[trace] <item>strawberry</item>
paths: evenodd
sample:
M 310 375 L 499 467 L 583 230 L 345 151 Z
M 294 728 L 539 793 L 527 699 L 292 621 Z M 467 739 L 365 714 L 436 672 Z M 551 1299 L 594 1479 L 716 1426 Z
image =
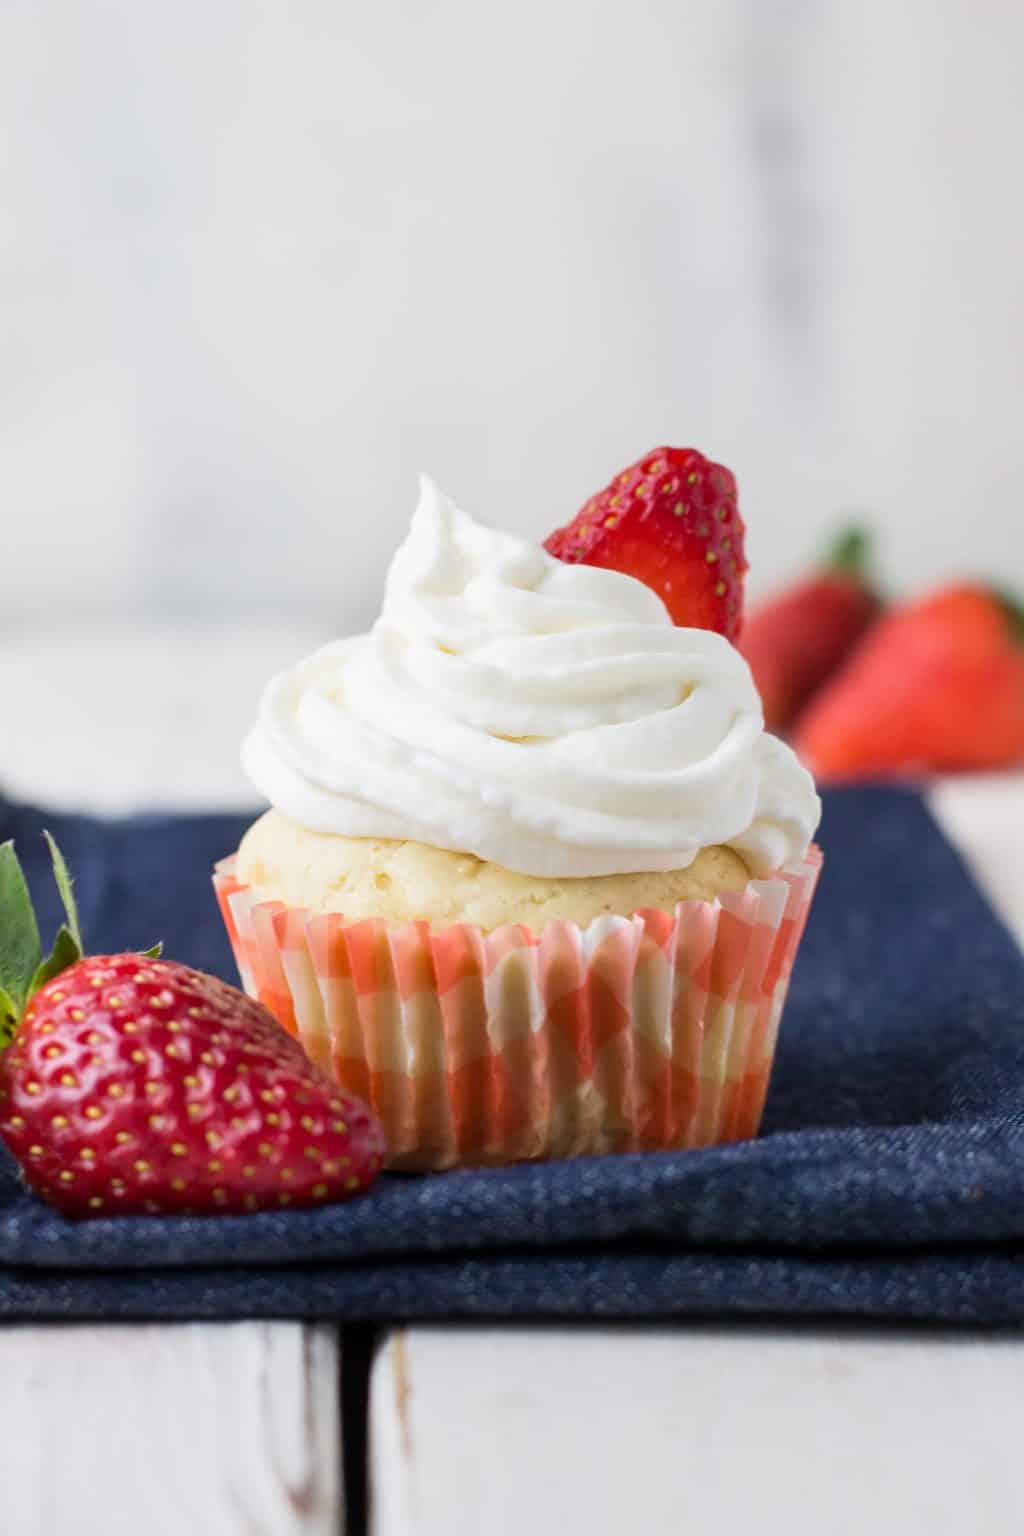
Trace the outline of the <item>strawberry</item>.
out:
M 845 779 L 907 773 L 916 770 L 952 771 L 1000 768 L 1024 759 L 1024 617 L 1012 604 L 985 588 L 964 585 L 945 588 L 891 611 L 872 627 L 846 664 L 818 694 L 798 721 L 794 744 L 810 766 L 823 776 Z
M 747 617 L 740 649 L 748 661 L 762 699 L 766 726 L 771 730 L 785 729 L 811 696 L 845 658 L 877 614 L 879 601 L 865 574 L 868 539 L 860 529 L 851 529 L 838 541 L 825 565 L 815 574 L 757 605 Z
M 159 951 L 83 957 L 70 879 L 53 842 L 54 869 L 69 914 L 50 959 L 41 962 L 35 918 L 13 844 L 0 847 L 0 896 L 4 924 L 0 937 L 0 1004 L 13 1038 L 0 1059 L 0 1132 L 33 1190 L 71 1217 L 89 1217 L 121 1212 L 209 1213 L 311 1205 L 344 1198 L 367 1187 L 381 1167 L 384 1145 L 381 1129 L 364 1104 L 336 1088 L 262 1006 L 215 978 L 160 958 Z
M 742 623 L 743 575 L 748 566 L 744 556 L 744 525 L 737 507 L 735 479 L 729 470 L 708 460 L 695 449 L 664 447 L 654 450 L 615 477 L 605 489 L 590 498 L 571 523 L 551 534 L 544 544 L 549 553 L 568 563 L 582 563 L 619 570 L 644 582 L 660 596 L 676 625 L 716 630 L 735 642 Z

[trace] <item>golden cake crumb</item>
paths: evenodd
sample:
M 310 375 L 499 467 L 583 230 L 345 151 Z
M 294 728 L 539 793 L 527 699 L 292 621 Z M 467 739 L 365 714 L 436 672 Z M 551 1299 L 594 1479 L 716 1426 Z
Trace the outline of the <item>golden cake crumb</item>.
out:
M 584 927 L 603 915 L 628 916 L 640 908 L 670 909 L 686 899 L 711 900 L 724 892 L 744 889 L 751 876 L 743 859 L 731 849 L 717 845 L 700 850 L 692 864 L 681 870 L 575 878 L 546 878 L 520 874 L 467 854 L 438 849 L 418 842 L 349 837 L 311 832 L 271 809 L 246 833 L 238 854 L 237 875 L 262 897 L 320 912 L 338 912 L 355 921 L 376 917 L 398 922 L 424 918 L 436 927 L 465 922 L 489 931 L 509 922 L 538 930 L 551 920 L 566 920 Z

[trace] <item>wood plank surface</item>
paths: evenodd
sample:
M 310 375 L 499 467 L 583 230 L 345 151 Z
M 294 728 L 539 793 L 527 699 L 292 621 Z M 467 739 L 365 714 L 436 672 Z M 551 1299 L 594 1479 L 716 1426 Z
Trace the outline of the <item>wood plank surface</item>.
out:
M 683 1328 L 416 1328 L 393 1333 L 375 1360 L 371 1398 L 374 1536 L 619 1536 L 632 1531 L 654 1536 L 710 1527 L 720 1532 L 785 1531 L 788 1536 L 861 1536 L 866 1530 L 910 1536 L 1015 1536 L 1020 1531 L 1019 1446 L 1024 1339 L 860 1330 L 691 1326 Z
M 931 807 L 949 839 L 956 845 L 965 858 L 987 898 L 1024 947 L 1024 774 L 1016 772 L 953 777 L 936 782 L 928 794 Z
M 0 1531 L 5 1536 L 336 1536 L 341 1529 L 339 1389 L 339 1343 L 335 1328 L 284 1323 L 241 1323 L 228 1325 L 12 1326 L 0 1330 Z

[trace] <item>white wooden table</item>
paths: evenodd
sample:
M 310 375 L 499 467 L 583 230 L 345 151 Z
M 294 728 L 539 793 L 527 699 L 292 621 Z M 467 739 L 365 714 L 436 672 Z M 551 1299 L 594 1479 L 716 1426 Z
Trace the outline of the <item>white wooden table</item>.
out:
M 16 1326 L 0 1329 L 0 1536 L 318 1536 L 363 1528 L 366 1482 L 370 1491 L 369 1529 L 381 1536 L 559 1536 L 673 1532 L 713 1522 L 721 1533 L 758 1528 L 797 1536 L 841 1536 L 871 1530 L 908 1536 L 1017 1535 L 1022 1521 L 1018 1476 L 1024 1337 L 847 1326 L 415 1326 L 378 1334 L 323 1325 L 244 1322 L 224 1325 Z M 318 637 L 284 624 L 278 629 L 50 635 L 44 643 L 7 641 L 0 657 L 0 695 L 20 730 L 0 744 L 0 779 L 7 791 L 45 802 L 101 808 L 249 803 L 235 764 L 238 738 L 262 678 Z M 932 795 L 935 809 L 1024 944 L 1024 778 L 947 781 Z M 47 723 L 59 703 L 67 736 L 81 744 L 73 763 L 54 758 Z M 104 675 L 101 694 L 78 694 L 76 678 Z

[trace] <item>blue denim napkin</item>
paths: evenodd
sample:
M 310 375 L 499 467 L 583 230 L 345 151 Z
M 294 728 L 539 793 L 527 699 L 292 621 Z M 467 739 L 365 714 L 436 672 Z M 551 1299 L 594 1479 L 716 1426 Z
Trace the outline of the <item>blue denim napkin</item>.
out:
M 352 1319 L 556 1316 L 642 1318 L 703 1314 L 831 1314 L 998 1323 L 1024 1322 L 1024 960 L 914 792 L 875 788 L 829 792 L 821 837 L 827 862 L 795 973 L 762 1137 L 755 1142 L 698 1152 L 633 1155 L 417 1177 L 384 1177 L 368 1196 L 333 1209 L 197 1219 L 119 1218 L 72 1225 L 27 1195 L 6 1155 L 0 1153 L 0 1318 L 156 1318 L 325 1317 Z M 15 837 L 47 923 L 57 923 L 40 831 L 49 824 L 73 865 L 86 936 L 95 950 L 143 947 L 162 937 L 170 955 L 235 979 L 210 888 L 209 867 L 236 845 L 246 817 L 149 817 L 113 824 L 0 806 L 0 838 Z

